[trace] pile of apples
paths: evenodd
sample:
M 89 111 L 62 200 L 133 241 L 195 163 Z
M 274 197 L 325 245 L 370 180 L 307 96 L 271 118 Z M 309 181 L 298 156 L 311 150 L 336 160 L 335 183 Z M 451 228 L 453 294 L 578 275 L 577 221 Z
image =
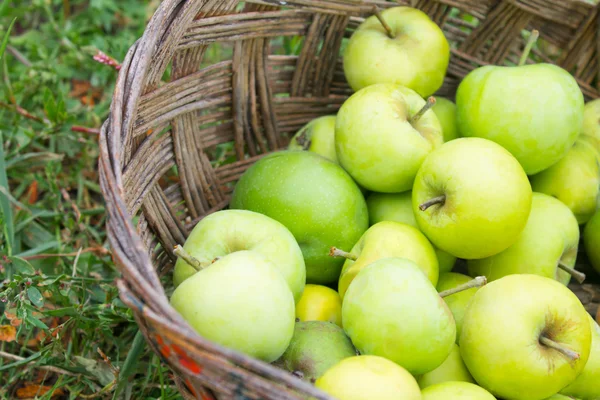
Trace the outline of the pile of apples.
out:
M 448 99 L 430 97 L 442 84 L 450 58 L 449 44 L 440 28 L 421 11 L 408 7 L 393 7 L 366 19 L 350 38 L 344 54 L 344 74 L 355 93 L 345 101 L 337 114 L 312 120 L 294 136 L 288 149 L 261 158 L 242 175 L 234 190 L 229 209 L 210 214 L 196 225 L 184 245 L 175 248 L 173 307 L 205 338 L 282 368 L 341 400 L 460 399 L 489 400 L 600 399 L 600 328 L 567 285 L 572 277 L 581 282 L 586 276 L 574 269 L 582 227 L 589 261 L 600 271 L 600 214 L 596 214 L 600 177 L 600 102 L 585 103 L 577 81 L 566 71 L 551 64 L 524 64 L 538 33 L 533 31 L 519 66 L 481 66 L 467 75 L 458 88 L 455 104 Z

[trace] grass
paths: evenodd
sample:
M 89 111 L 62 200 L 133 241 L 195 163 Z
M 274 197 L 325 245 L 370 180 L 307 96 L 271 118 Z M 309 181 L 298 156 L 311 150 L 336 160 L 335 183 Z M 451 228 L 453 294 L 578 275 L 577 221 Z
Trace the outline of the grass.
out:
M 101 51 L 117 60 L 122 60 L 128 48 L 141 34 L 158 1 L 130 0 L 0 0 L 0 97 L 0 259 L 0 399 L 29 398 L 171 399 L 180 398 L 165 369 L 145 344 L 129 311 L 119 299 L 114 280 L 118 275 L 105 244 L 105 212 L 97 177 L 98 130 L 107 114 L 117 73 L 116 68 L 94 61 L 94 55 Z

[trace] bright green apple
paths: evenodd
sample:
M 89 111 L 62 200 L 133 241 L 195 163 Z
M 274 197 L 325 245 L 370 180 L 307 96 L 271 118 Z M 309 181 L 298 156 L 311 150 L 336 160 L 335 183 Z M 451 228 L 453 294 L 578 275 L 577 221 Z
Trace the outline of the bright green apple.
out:
M 575 78 L 562 68 L 549 64 L 536 64 L 520 66 L 484 66 L 471 71 L 462 81 L 458 88 L 456 97 L 457 111 L 457 123 L 461 136 L 470 137 L 479 137 L 491 140 L 504 147 L 514 155 L 528 175 L 537 174 L 562 159 L 574 143 L 582 129 L 583 121 L 584 98 Z
M 600 153 L 600 99 L 596 99 L 589 102 L 585 104 L 584 109 L 583 123 L 582 134 L 581 136 L 587 138 L 595 147 L 596 151 Z
M 517 400 L 524 399 L 539 400 L 553 395 L 574 381 L 583 369 L 589 357 L 591 341 L 591 331 L 587 312 L 575 294 L 562 284 L 553 279 L 531 274 L 517 274 L 506 276 L 488 284 L 477 291 L 465 313 L 459 344 L 462 358 L 470 372 L 479 385 L 498 397 Z
M 279 222 L 262 214 L 244 210 L 223 210 L 209 215 L 204 218 L 194 227 L 183 246 L 184 250 L 206 266 L 216 259 L 237 251 L 247 250 L 259 253 L 271 261 L 276 266 L 288 283 L 296 301 L 300 300 L 306 280 L 306 270 L 301 250 L 293 236 L 287 228 Z M 178 286 L 197 271 L 182 259 L 178 258 L 174 270 L 174 285 Z
M 544 193 L 555 197 L 568 206 L 575 215 L 579 224 L 584 224 L 590 219 L 596 210 L 600 189 L 600 167 L 596 151 L 590 143 L 583 140 L 578 140 L 565 156 L 555 164 L 543 171 L 531 177 L 531 183 L 534 191 Z
M 324 375 L 316 381 L 315 386 L 339 400 L 421 400 L 421 392 L 414 378 L 403 368 L 384 358 L 375 356 L 362 355 L 344 359 L 326 371 Z
M 533 192 L 531 212 L 525 228 L 512 246 L 500 253 L 487 258 L 468 261 L 469 275 L 485 275 L 490 282 L 511 274 L 535 274 L 558 280 L 567 286 L 572 276 L 563 268 L 574 268 L 577 254 L 580 233 L 578 224 L 571 210 L 559 200 L 547 195 Z
M 408 7 L 392 7 L 381 12 L 382 17 L 392 31 L 388 33 L 376 16 L 369 17 L 358 27 L 349 40 L 343 56 L 344 73 L 349 84 L 354 91 L 379 83 L 389 83 L 398 84 L 411 88 L 424 98 L 436 92 L 442 85 L 449 62 L 450 54 L 450 46 L 442 30 L 422 11 Z
M 379 222 L 386 221 L 393 221 L 407 224 L 419 229 L 414 214 L 412 206 L 412 191 L 400 193 L 370 193 L 366 200 L 369 216 L 369 220 L 371 226 Z M 450 254 L 434 247 L 438 261 L 439 273 L 450 272 L 456 263 L 456 258 Z
M 446 297 L 445 296 L 444 300 L 451 311 L 455 320 L 457 333 L 457 343 L 462 329 L 462 323 L 466 309 L 478 288 L 472 288 Z M 457 287 L 472 280 L 471 277 L 458 273 L 449 272 L 449 273 L 440 274 L 436 289 L 440 292 Z M 472 276 L 486 276 L 482 274 L 476 274 Z
M 422 391 L 422 400 L 447 400 L 454 399 L 483 400 L 496 400 L 494 396 L 486 390 L 476 384 L 467 382 L 445 382 L 430 386 Z
M 279 358 L 287 348 L 293 335 L 295 320 L 295 307 L 293 295 L 278 268 L 270 259 L 256 251 L 242 250 L 228 254 L 185 280 L 174 291 L 170 301 L 173 307 L 202 337 L 270 363 Z
M 530 210 L 532 193 L 529 181 L 521 166 L 509 152 L 494 142 L 479 138 L 459 138 L 444 144 L 427 157 L 417 174 L 412 194 L 415 217 L 421 230 L 435 246 L 459 258 L 472 259 L 488 257 L 504 250 L 514 243 L 526 224 Z
M 450 100 L 443 97 L 436 97 L 436 102 L 432 108 L 438 119 L 442 127 L 444 142 L 446 142 L 458 138 L 458 130 L 456 120 L 456 105 Z
M 236 186 L 229 206 L 234 209 L 246 209 L 264 214 L 280 222 L 291 231 L 301 248 L 306 266 L 307 281 L 320 284 L 335 282 L 338 278 L 344 260 L 328 257 L 329 247 L 351 248 L 368 228 L 368 217 L 366 204 L 363 195 L 351 177 L 338 165 L 312 152 L 296 151 L 287 151 L 274 152 L 253 164 L 242 176 Z
M 445 382 L 452 382 L 457 381 L 475 383 L 472 377 L 461 358 L 459 347 L 455 344 L 447 358 L 440 366 L 433 370 L 416 378 L 421 389 L 424 389 L 430 386 Z
M 340 275 L 338 287 L 338 292 L 343 300 L 351 283 L 362 269 L 377 260 L 390 257 L 401 257 L 412 261 L 421 268 L 423 272 L 433 285 L 437 284 L 438 278 L 438 263 L 433 246 L 419 230 L 409 225 L 391 221 L 384 221 L 374 225 L 367 230 L 353 248 L 349 257 L 345 262 Z
M 595 400 L 600 399 L 600 327 L 592 317 L 588 315 L 588 319 L 591 327 L 592 335 L 590 355 L 586 364 L 580 375 L 569 385 L 565 388 L 561 390 L 561 394 L 572 396 L 582 400 Z
M 428 154 L 443 143 L 442 127 L 432 110 L 425 111 L 421 117 L 414 117 L 427 103 L 413 90 L 395 84 L 377 84 L 365 88 L 355 93 L 343 103 L 336 117 L 335 138 L 336 151 L 340 164 L 354 179 L 359 185 L 370 191 L 389 193 L 396 193 L 410 190 L 419 167 Z
M 600 273 L 600 212 L 597 212 L 590 220 L 586 225 L 584 231 L 583 236 L 583 240 L 586 253 L 587 256 L 594 269 Z
M 324 116 L 315 119 L 309 122 L 297 132 L 291 140 L 288 149 L 293 150 L 307 150 L 318 154 L 336 163 L 338 163 L 335 147 L 334 137 L 335 135 L 335 116 Z
M 456 335 L 455 323 L 451 312 L 427 277 L 415 262 L 402 258 L 385 258 L 374 262 L 360 271 L 349 287 L 344 298 L 342 308 L 342 317 L 344 329 L 357 349 L 363 354 L 381 356 L 393 361 L 416 376 L 433 370 L 441 365 L 446 359 L 454 346 Z

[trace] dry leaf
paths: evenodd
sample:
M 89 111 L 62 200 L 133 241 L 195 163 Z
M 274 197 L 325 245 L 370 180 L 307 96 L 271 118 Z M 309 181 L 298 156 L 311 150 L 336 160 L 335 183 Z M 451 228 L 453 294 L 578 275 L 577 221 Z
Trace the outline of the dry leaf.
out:
M 1 326 L 0 327 L 0 342 L 4 341 L 5 342 L 11 342 L 15 340 L 16 336 L 16 329 L 14 326 L 10 325 L 3 325 Z
M 5 311 L 4 316 L 9 320 L 11 325 L 15 327 L 17 327 L 21 325 L 22 321 L 22 319 L 17 318 L 16 314 L 10 313 L 9 311 Z
M 37 181 L 33 181 L 30 185 L 28 189 L 27 195 L 28 203 L 32 205 L 36 203 L 38 200 L 38 183 Z
M 25 383 L 24 387 L 17 389 L 16 393 L 17 399 L 33 399 L 44 395 L 49 392 L 53 388 L 50 386 L 43 386 L 29 383 Z M 60 388 L 56 388 L 51 394 L 51 398 L 64 395 L 64 391 Z

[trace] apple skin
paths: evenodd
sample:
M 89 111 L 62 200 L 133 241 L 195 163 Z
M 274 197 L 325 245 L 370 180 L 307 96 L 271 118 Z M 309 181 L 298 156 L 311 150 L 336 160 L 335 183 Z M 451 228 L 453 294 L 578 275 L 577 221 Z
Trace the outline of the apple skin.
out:
M 397 193 L 410 190 L 419 167 L 428 154 L 443 143 L 442 128 L 434 112 L 428 111 L 414 124 L 407 121 L 427 104 L 417 93 L 408 88 L 392 84 L 376 84 L 360 90 L 348 98 L 341 107 L 336 117 L 335 138 L 336 151 L 340 164 L 360 186 L 370 191 L 389 193 Z
M 591 218 L 597 208 L 597 201 L 600 190 L 600 167 L 596 150 L 588 143 L 582 140 L 578 140 L 565 157 L 547 169 L 531 177 L 530 181 L 534 191 L 544 193 L 555 197 L 568 206 L 575 215 L 579 224 L 584 224 Z
M 436 102 L 432 109 L 436 115 L 442 127 L 444 143 L 459 137 L 458 133 L 458 129 L 456 121 L 456 105 L 449 99 L 442 97 L 436 97 Z
M 406 400 L 421 400 L 421 392 L 413 376 L 403 368 L 382 357 L 363 355 L 346 358 L 326 371 L 324 375 L 316 381 L 315 386 L 339 400 L 395 400 L 399 399 Z
M 414 214 L 412 207 L 412 191 L 400 193 L 370 193 L 366 200 L 369 216 L 370 225 L 385 221 L 393 221 L 403 223 L 419 229 Z M 433 246 L 438 260 L 439 273 L 451 272 L 456 262 L 456 257 Z
M 437 368 L 416 378 L 421 389 L 424 389 L 430 386 L 445 382 L 465 382 L 476 383 L 461 358 L 459 347 L 455 344 L 445 361 Z
M 479 138 L 460 138 L 446 143 L 429 155 L 418 171 L 412 193 L 414 213 L 420 229 L 436 247 L 459 258 L 468 259 L 484 258 L 499 253 L 513 244 L 525 226 L 530 211 L 532 193 L 529 180 L 518 162 L 509 152 L 494 142 Z M 446 198 L 444 205 L 436 204 L 421 212 L 418 206 L 429 200 L 445 194 Z
M 430 386 L 422 391 L 422 400 L 439 400 L 458 399 L 481 400 L 496 400 L 494 396 L 489 392 L 473 383 L 465 382 L 445 382 Z
M 312 152 L 288 151 L 280 151 L 266 156 L 255 163 L 243 174 L 236 186 L 230 204 L 231 209 L 246 209 L 264 214 L 280 222 L 290 230 L 301 248 L 305 260 L 308 283 L 324 284 L 335 282 L 339 276 L 343 260 L 328 256 L 330 247 L 351 248 L 368 228 L 368 217 L 366 204 L 363 195 L 351 177 L 338 165 Z
M 479 288 L 473 288 L 445 297 L 444 300 L 452 313 L 456 324 L 457 336 L 456 341 L 458 342 L 462 329 L 462 325 L 465 312 L 473 296 Z M 440 275 L 436 288 L 438 292 L 454 288 L 460 285 L 468 282 L 472 280 L 471 277 L 458 273 L 448 272 Z
M 600 212 L 597 212 L 588 222 L 584 228 L 583 239 L 586 254 L 590 262 L 596 271 L 600 274 Z
M 266 362 L 271 362 L 279 358 L 287 348 L 293 335 L 295 320 L 295 308 L 294 299 L 287 283 L 273 262 L 258 252 L 243 250 L 229 254 L 182 282 L 173 293 L 170 303 L 192 327 L 203 337 L 222 345 L 245 353 Z
M 450 46 L 442 30 L 422 11 L 408 7 L 392 7 L 380 13 L 391 29 L 395 38 L 391 39 L 375 15 L 369 17 L 358 27 L 349 40 L 343 56 L 343 64 L 345 76 L 351 88 L 355 91 L 377 83 L 390 83 L 403 85 L 415 91 L 422 97 L 427 97 L 434 93 L 441 87 L 448 67 L 450 55 Z
M 439 275 L 437 258 L 433 246 L 419 230 L 409 225 L 391 221 L 384 221 L 370 227 L 363 235 L 350 252 L 358 257 L 356 261 L 346 259 L 341 272 L 338 285 L 338 291 L 342 300 L 350 285 L 360 271 L 375 261 L 390 257 L 400 257 L 415 262 L 434 286 L 437 284 Z
M 357 349 L 363 354 L 385 357 L 406 369 L 413 375 L 419 375 L 433 370 L 441 365 L 449 355 L 455 343 L 456 333 L 455 323 L 450 310 L 417 264 L 405 258 L 385 258 L 374 262 L 360 272 L 349 287 L 343 300 L 342 315 L 344 329 Z
M 585 104 L 584 108 L 583 125 L 581 137 L 586 138 L 592 143 L 596 150 L 596 151 L 600 153 L 600 99 L 596 99 L 589 102 Z
M 562 394 L 575 397 L 582 400 L 594 400 L 600 398 L 600 327 L 592 317 L 588 315 L 588 319 L 592 330 L 592 337 L 590 354 L 586 364 L 580 375 L 569 385 L 565 388 L 561 390 Z
M 342 327 L 341 309 L 342 303 L 340 296 L 336 291 L 328 287 L 320 285 L 307 284 L 304 289 L 302 296 L 296 306 L 296 317 L 301 321 L 328 321 Z
M 211 214 L 202 219 L 191 231 L 183 247 L 189 254 L 204 264 L 209 264 L 216 258 L 241 250 L 250 250 L 260 253 L 273 262 L 286 280 L 297 302 L 301 297 L 306 281 L 306 270 L 302 253 L 294 237 L 286 227 L 279 222 L 262 214 L 244 210 L 223 210 Z M 182 259 L 177 259 L 174 270 L 174 283 L 176 287 L 197 272 Z
M 574 267 L 577 255 L 580 233 L 576 218 L 568 207 L 558 200 L 545 194 L 533 192 L 532 208 L 525 228 L 512 246 L 500 253 L 487 258 L 467 261 L 468 271 L 471 276 L 484 275 L 490 282 L 511 274 L 534 274 L 557 280 L 565 285 L 569 283 L 572 275 L 558 268 L 559 261 L 570 267 Z
M 591 331 L 587 312 L 573 292 L 557 281 L 536 275 L 521 274 L 507 276 L 487 284 L 476 292 L 465 314 L 459 343 L 462 359 L 478 384 L 496 396 L 505 399 L 517 400 L 524 399 L 537 400 L 544 399 L 556 393 L 575 380 L 583 369 L 589 357 L 591 341 Z M 542 345 L 539 339 L 542 333 L 564 346 L 579 354 L 580 359 L 570 360 L 558 351 Z
M 484 66 L 471 71 L 463 80 L 458 88 L 456 97 L 457 111 L 457 123 L 462 137 L 479 137 L 495 141 L 513 154 L 528 175 L 532 175 L 542 171 L 559 161 L 567 153 L 581 132 L 583 124 L 584 97 L 576 81 L 571 74 L 557 66 L 549 64 L 537 64 L 516 67 L 496 66 Z
M 307 150 L 320 155 L 336 163 L 338 163 L 335 147 L 335 116 L 324 116 L 312 120 L 299 130 L 292 138 L 288 147 L 289 150 Z M 310 142 L 302 146 L 298 143 L 299 137 Z

